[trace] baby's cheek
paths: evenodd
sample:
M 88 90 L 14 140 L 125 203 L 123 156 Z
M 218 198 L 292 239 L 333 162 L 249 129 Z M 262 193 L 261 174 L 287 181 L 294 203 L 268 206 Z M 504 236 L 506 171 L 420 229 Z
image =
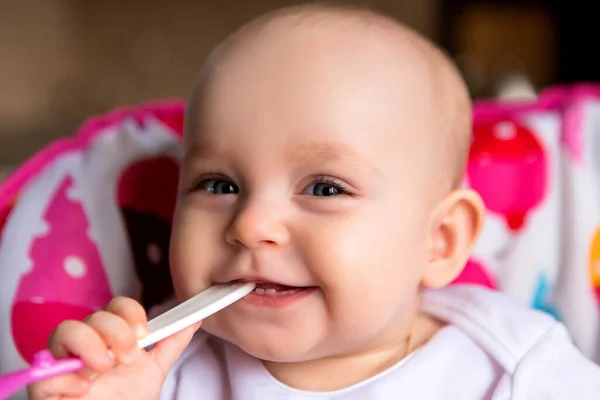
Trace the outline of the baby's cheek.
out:
M 195 218 L 188 218 L 186 219 L 180 219 L 174 226 L 171 241 L 170 251 L 171 269 L 173 280 L 178 296 L 187 298 L 196 294 L 200 291 L 206 288 L 210 281 L 211 270 L 218 262 L 215 258 L 216 252 L 207 250 L 215 248 L 215 244 L 211 243 L 211 239 L 215 234 L 210 232 L 211 230 L 209 225 L 195 222 Z
M 375 340 L 384 332 L 389 330 L 398 331 L 405 325 L 407 317 L 411 315 L 411 304 L 403 298 L 399 291 L 390 291 L 385 288 L 369 290 L 366 284 L 361 290 L 353 292 L 340 288 L 335 295 L 330 296 L 328 307 L 331 317 L 331 324 L 333 328 L 330 332 L 331 337 L 335 337 L 339 344 L 346 347 Z
M 389 229 L 385 232 L 376 232 L 366 224 L 359 229 L 354 229 L 337 232 L 335 236 L 322 239 L 328 245 L 317 252 L 319 258 L 312 263 L 313 271 L 318 277 L 325 290 L 325 298 L 338 327 L 342 330 L 354 329 L 356 333 L 367 334 L 378 329 L 402 312 L 402 308 L 411 309 L 418 291 L 421 267 L 424 262 L 425 252 L 422 243 L 401 229 Z
M 304 221 L 304 231 L 299 232 L 295 239 L 305 263 L 317 282 L 326 287 L 342 285 L 354 292 L 362 287 L 366 289 L 373 284 L 373 277 L 377 276 L 387 279 L 382 273 L 387 274 L 408 245 L 399 237 L 397 228 L 391 228 L 384 223 L 381 223 L 376 219 L 382 217 L 366 210 L 358 210 L 342 217 L 330 218 L 320 217 Z

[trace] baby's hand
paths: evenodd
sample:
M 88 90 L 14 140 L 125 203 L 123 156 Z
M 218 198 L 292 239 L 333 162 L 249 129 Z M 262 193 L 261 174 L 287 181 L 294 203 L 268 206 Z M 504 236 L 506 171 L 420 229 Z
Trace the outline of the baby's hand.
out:
M 49 349 L 55 358 L 64 358 L 74 355 L 80 357 L 86 366 L 87 370 L 60 376 L 39 382 L 28 387 L 29 399 L 60 399 L 71 396 L 89 400 L 96 399 L 132 400 L 139 399 L 157 399 L 164 381 L 170 368 L 190 342 L 195 332 L 200 327 L 199 323 L 159 342 L 149 351 L 139 349 L 136 341 L 146 335 L 147 318 L 143 307 L 132 299 L 121 297 L 111 301 L 106 310 L 95 313 L 82 322 L 76 321 L 66 321 L 59 325 L 50 338 Z

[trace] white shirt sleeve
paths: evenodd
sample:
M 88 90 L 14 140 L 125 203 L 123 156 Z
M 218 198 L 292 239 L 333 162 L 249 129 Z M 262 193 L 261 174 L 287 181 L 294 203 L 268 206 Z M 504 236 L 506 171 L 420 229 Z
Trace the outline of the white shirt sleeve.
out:
M 600 399 L 600 367 L 585 357 L 573 344 L 566 330 L 562 324 L 555 324 L 530 350 L 518 365 L 513 377 L 511 399 L 516 400 L 544 399 L 549 400 L 585 400 Z

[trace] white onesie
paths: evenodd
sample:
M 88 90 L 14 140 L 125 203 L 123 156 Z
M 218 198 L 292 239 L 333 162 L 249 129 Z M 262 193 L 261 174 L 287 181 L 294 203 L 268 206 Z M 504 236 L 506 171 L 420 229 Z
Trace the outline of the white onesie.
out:
M 482 399 L 505 400 L 571 400 L 600 399 L 600 368 L 582 355 L 573 345 L 563 325 L 547 315 L 520 305 L 503 294 L 472 286 L 454 286 L 426 292 L 422 305 L 422 311 L 447 323 L 429 342 L 389 369 L 365 381 L 344 389 L 325 393 L 300 391 L 286 386 L 272 377 L 258 361 L 235 346 L 203 333 L 198 334 L 171 370 L 161 393 L 161 400 L 186 400 L 309 399 L 313 400 L 334 399 L 370 400 L 377 399 L 438 399 L 477 400 Z

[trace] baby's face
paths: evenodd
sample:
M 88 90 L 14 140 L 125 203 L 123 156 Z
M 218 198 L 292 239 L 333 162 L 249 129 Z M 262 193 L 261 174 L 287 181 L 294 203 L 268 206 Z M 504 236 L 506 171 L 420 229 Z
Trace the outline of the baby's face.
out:
M 316 64 L 305 64 L 311 53 L 267 50 L 224 63 L 200 89 L 188 115 L 187 152 L 182 166 L 180 195 L 175 216 L 171 251 L 174 283 L 180 299 L 188 298 L 213 284 L 243 279 L 260 283 L 254 293 L 204 321 L 203 329 L 234 343 L 257 358 L 274 361 L 303 361 L 380 345 L 406 331 L 415 313 L 422 273 L 428 257 L 427 233 L 432 202 L 423 187 L 429 169 L 420 163 L 423 148 L 417 133 L 427 128 L 417 92 L 406 96 L 412 89 L 407 80 L 382 80 L 380 76 L 365 79 L 369 74 L 368 58 L 358 58 L 350 65 L 337 64 L 341 58 L 334 55 Z

